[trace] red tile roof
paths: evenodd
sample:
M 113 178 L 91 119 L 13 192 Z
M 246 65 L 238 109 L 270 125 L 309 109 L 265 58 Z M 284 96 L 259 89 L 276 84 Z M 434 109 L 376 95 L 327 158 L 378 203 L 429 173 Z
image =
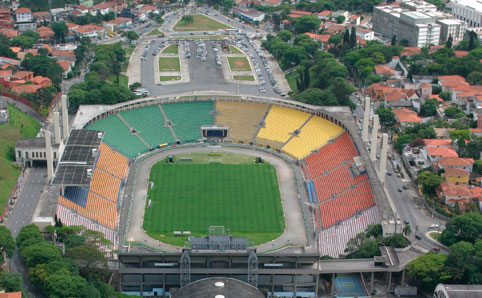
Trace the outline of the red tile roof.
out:
M 52 52 L 52 56 L 61 57 L 68 57 L 75 58 L 75 54 L 74 51 L 70 50 L 53 50 Z
M 443 75 L 438 77 L 438 80 L 442 82 L 445 81 L 460 81 L 465 82 L 465 78 L 459 75 Z
M 404 47 L 404 49 L 400 52 L 400 56 L 411 56 L 417 54 L 419 54 L 421 52 L 421 48 L 417 47 Z
M 440 185 L 442 192 L 447 196 L 460 196 L 471 197 L 472 195 L 467 185 L 457 185 L 453 183 L 449 183 L 443 182 Z
M 397 108 L 392 110 L 394 112 L 396 117 L 400 122 L 405 123 L 422 123 L 422 118 L 418 117 L 417 113 L 408 109 L 404 108 Z
M 29 8 L 21 7 L 17 9 L 16 8 L 15 13 L 31 13 L 31 10 Z
M 450 157 L 444 157 L 439 159 L 438 160 L 438 164 L 441 166 L 464 166 L 468 167 L 472 166 L 475 162 L 472 158 L 468 158 Z
M 14 86 L 11 88 L 14 92 L 19 94 L 24 93 L 35 93 L 39 88 L 40 90 L 41 86 L 32 84 L 28 84 L 30 85 L 24 85 Z
M 445 170 L 444 168 L 445 174 L 445 176 L 451 176 L 449 177 L 456 176 L 461 176 L 465 177 L 470 175 L 470 172 L 467 170 L 466 170 L 459 168 L 446 168 Z
M 394 76 L 396 75 L 395 71 L 388 66 L 386 65 L 376 65 L 375 68 L 375 73 L 380 74 L 378 75 Z
M 305 34 L 309 36 L 310 38 L 318 40 L 322 42 L 323 43 L 328 43 L 328 41 L 331 36 L 332 35 L 323 35 L 315 34 L 307 32 L 303 34 Z
M 17 71 L 16 73 L 12 75 L 11 79 L 14 80 L 22 80 L 27 77 L 29 76 L 33 76 L 33 72 L 31 71 Z
M 0 293 L 0 298 L 22 298 L 22 293 L 20 292 L 11 292 L 7 293 Z
M 326 11 L 319 12 L 318 15 L 319 16 L 325 17 L 329 17 L 332 13 L 330 10 L 326 10 Z
M 447 146 L 446 147 L 452 146 L 451 142 L 453 141 L 450 139 L 424 139 L 425 145 L 429 147 Z
M 296 10 L 292 10 L 291 9 L 290 14 L 295 14 L 303 16 L 304 15 L 310 15 L 313 13 L 306 11 Z
M 67 60 L 57 60 L 56 62 L 65 70 L 63 71 L 67 71 L 69 68 L 71 64 L 71 61 Z
M 385 100 L 389 102 L 402 100 L 405 99 L 405 96 L 399 89 L 395 88 L 389 92 L 385 96 Z
M 450 157 L 458 157 L 458 155 L 456 151 L 452 148 L 442 147 L 426 147 L 426 149 L 429 155 L 431 156 Z
M 455 53 L 456 57 L 461 58 L 459 57 L 463 57 L 469 54 L 469 52 L 467 51 L 455 51 Z

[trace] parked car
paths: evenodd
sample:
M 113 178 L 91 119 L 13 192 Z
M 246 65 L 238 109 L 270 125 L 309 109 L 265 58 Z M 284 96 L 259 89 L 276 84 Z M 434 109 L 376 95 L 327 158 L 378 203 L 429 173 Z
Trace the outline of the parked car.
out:
M 440 252 L 440 247 L 433 247 L 433 249 L 432 250 L 436 252 Z
M 432 226 L 431 224 L 429 228 L 432 229 L 438 229 L 439 227 L 439 225 L 437 224 L 432 224 Z
M 420 240 L 423 238 L 418 234 L 416 234 L 415 237 L 416 239 Z

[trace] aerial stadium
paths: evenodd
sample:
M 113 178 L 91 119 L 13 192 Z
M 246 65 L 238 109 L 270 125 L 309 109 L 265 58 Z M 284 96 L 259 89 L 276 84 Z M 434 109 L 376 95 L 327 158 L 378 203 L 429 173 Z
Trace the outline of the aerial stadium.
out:
M 377 175 L 353 123 L 351 112 L 348 107 L 318 107 L 287 100 L 270 98 L 214 95 L 153 98 L 148 97 L 114 105 L 80 106 L 56 167 L 52 184 L 61 186 L 55 217 L 65 225 L 81 225 L 102 232 L 112 244 L 108 249 L 119 259 L 120 288 L 122 292 L 154 296 L 165 295 L 191 282 L 211 276 L 227 276 L 247 282 L 272 294 L 290 292 L 316 296 L 319 288 L 319 269 L 313 268 L 322 255 L 337 258 L 344 255 L 347 242 L 370 224 L 381 223 L 387 236 L 391 233 L 393 215 Z M 287 263 L 302 271 L 289 275 L 282 272 Z

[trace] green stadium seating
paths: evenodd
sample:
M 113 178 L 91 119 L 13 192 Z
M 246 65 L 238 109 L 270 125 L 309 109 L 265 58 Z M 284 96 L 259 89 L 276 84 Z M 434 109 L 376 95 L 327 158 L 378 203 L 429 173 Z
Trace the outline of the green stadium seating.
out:
M 201 126 L 209 125 L 213 125 L 214 121 L 214 117 L 210 113 L 213 109 L 213 102 L 209 101 L 210 102 L 187 102 L 163 104 L 162 106 L 167 117 L 173 124 L 173 129 L 178 139 L 184 142 L 192 142 L 202 137 L 200 129 Z
M 164 119 L 157 105 L 153 105 L 124 111 L 119 114 L 126 120 L 129 125 L 138 131 L 141 138 L 148 143 L 151 147 L 155 147 L 163 143 L 172 143 L 175 141 L 168 127 L 164 127 Z
M 100 120 L 94 123 L 88 127 L 88 129 L 99 130 L 105 131 L 103 141 L 110 146 L 116 148 L 120 152 L 130 157 L 135 157 L 138 153 L 142 153 L 148 150 L 148 149 L 136 136 L 131 134 L 127 126 L 119 119 L 117 115 L 111 115 Z

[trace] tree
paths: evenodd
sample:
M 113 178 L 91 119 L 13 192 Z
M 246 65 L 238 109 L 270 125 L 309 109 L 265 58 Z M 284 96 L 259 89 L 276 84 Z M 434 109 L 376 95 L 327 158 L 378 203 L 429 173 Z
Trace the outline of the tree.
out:
M 54 274 L 48 275 L 45 279 L 44 293 L 50 297 L 55 298 L 67 297 L 90 298 L 88 297 L 96 298 L 100 298 L 100 294 L 98 290 L 90 284 L 83 278 L 79 276 L 73 276 L 69 274 L 67 270 L 64 269 Z
M 350 31 L 347 29 L 346 29 L 344 34 L 343 35 L 343 43 L 345 44 L 349 44 L 350 42 Z
M 359 258 L 372 258 L 375 256 L 380 256 L 381 254 L 377 241 L 372 239 L 365 239 L 360 245 L 357 250 L 357 251 L 347 257 L 350 258 L 354 258 L 352 259 Z
M 395 122 L 395 115 L 392 110 L 388 108 L 381 107 L 376 110 L 376 114 L 380 115 L 379 116 L 379 119 L 381 124 L 387 127 L 393 125 Z
M 439 97 L 443 99 L 445 101 L 450 101 L 451 99 L 450 94 L 447 92 L 440 92 Z
M 54 37 L 57 42 L 62 42 L 65 40 L 65 36 L 67 36 L 69 32 L 69 30 L 67 26 L 64 22 L 54 22 L 51 27 L 54 32 Z
M 140 82 L 134 82 L 133 84 L 129 85 L 129 89 L 132 91 L 133 91 L 143 86 L 142 85 Z
M 35 76 L 39 75 L 49 77 L 54 85 L 59 86 L 62 80 L 63 75 L 64 71 L 62 67 L 59 65 L 55 59 L 47 57 L 46 55 L 38 55 L 34 56 L 28 53 L 25 59 L 21 62 L 21 66 L 27 70 L 33 71 Z
M 285 29 L 284 29 L 279 32 L 278 31 L 277 37 L 284 41 L 285 42 L 287 42 L 293 38 L 293 33 Z
M 396 45 L 397 41 L 396 35 L 393 35 L 391 41 L 391 45 L 394 46 Z
M 129 41 L 129 43 L 134 40 L 135 40 L 139 39 L 139 35 L 134 31 L 130 30 L 129 31 L 125 31 L 122 35 L 123 36 L 127 37 L 127 38 Z
M 26 262 L 27 266 L 32 267 L 38 264 L 44 264 L 49 262 L 56 261 L 60 260 L 61 258 L 60 252 L 58 248 L 53 246 L 53 244 L 48 242 L 43 241 L 36 244 L 31 245 L 23 249 L 20 253 L 22 257 Z
M 35 224 L 30 224 L 21 228 L 19 233 L 17 236 L 16 241 L 17 247 L 21 250 L 27 246 L 29 245 L 25 245 L 24 246 L 24 242 L 29 241 L 30 245 L 38 243 L 44 241 L 44 240 L 38 228 Z
M 5 257 L 10 258 L 12 257 L 15 250 L 15 242 L 13 238 L 9 229 L 8 229 L 4 226 L 0 226 L 0 250 Z M 0 263 L 4 264 L 3 263 L 4 258 L 0 256 Z
M 450 246 L 450 252 L 445 263 L 444 269 L 451 277 L 451 282 L 456 283 L 465 283 L 469 280 L 469 276 L 472 272 L 476 270 L 473 258 L 475 251 L 472 243 L 467 242 L 463 241 L 460 241 Z
M 233 1 L 231 0 L 224 0 L 223 5 L 223 6 L 226 11 L 230 11 L 233 6 Z
M 296 32 L 299 33 L 312 32 L 318 29 L 320 25 L 321 21 L 316 15 L 308 15 L 296 19 L 295 22 L 294 27 Z
M 429 171 L 424 171 L 417 176 L 417 181 L 419 185 L 422 185 L 422 189 L 424 193 L 432 194 L 435 193 L 435 189 L 439 186 L 442 181 L 441 177 L 434 173 Z
M 325 106 L 329 106 L 338 105 L 337 99 L 331 92 L 327 90 L 323 90 L 316 88 L 310 88 L 298 94 L 293 98 L 298 101 L 314 105 Z
M 452 48 L 453 38 L 451 34 L 450 34 L 447 40 L 446 44 L 446 48 L 450 48 L 448 49 Z
M 438 85 L 433 85 L 432 88 L 432 94 L 440 94 L 442 90 L 442 88 Z
M 344 15 L 341 15 L 337 16 L 335 20 L 337 22 L 335 23 L 342 24 L 345 20 L 346 19 Z
M 410 244 L 408 240 L 401 234 L 395 234 L 393 235 L 382 239 L 382 242 L 387 246 L 391 246 L 397 248 L 402 248 L 407 246 Z
M 468 50 L 470 51 L 476 48 L 476 41 L 478 44 L 477 35 L 473 30 L 469 32 L 469 41 Z
M 191 15 L 183 15 L 181 19 L 181 22 L 185 24 L 193 23 L 194 21 L 194 17 Z
M 0 56 L 1 56 L 14 59 L 18 59 L 17 54 L 10 49 L 9 46 L 9 42 L 0 44 Z
M 100 277 L 103 270 L 107 268 L 107 261 L 103 253 L 93 247 L 83 245 L 71 248 L 66 251 L 65 256 L 70 258 L 76 261 L 80 269 L 81 275 L 89 279 L 96 277 Z
M 7 292 L 18 292 L 22 291 L 22 284 L 23 280 L 21 274 L 14 274 L 7 271 L 2 271 L 0 274 L 0 288 L 4 289 Z
M 281 16 L 277 13 L 273 13 L 272 16 L 272 21 L 274 25 L 275 30 L 279 30 L 281 22 Z
M 303 73 L 304 80 L 303 85 L 304 83 L 304 89 L 306 89 L 310 87 L 310 68 L 309 64 L 305 64 L 303 67 L 304 75 Z
M 428 99 L 422 106 L 420 111 L 423 116 L 434 116 L 437 114 L 437 110 L 439 105 L 437 100 L 435 99 Z
M 455 216 L 454 218 L 446 223 L 446 229 L 442 233 L 441 237 L 441 241 L 444 245 L 449 246 L 459 241 L 463 241 L 467 242 L 474 243 L 479 239 L 482 239 L 482 215 L 478 213 L 471 212 Z
M 447 272 L 443 270 L 444 266 L 447 256 L 443 254 L 429 253 L 421 256 L 407 264 L 406 271 L 407 269 L 407 276 L 411 283 L 412 284 L 427 292 L 432 292 L 436 285 L 449 280 L 450 276 Z
M 454 140 L 462 139 L 463 140 L 470 140 L 471 138 L 471 131 L 468 129 L 455 129 L 457 130 L 450 131 L 449 134 L 451 139 Z
M 475 85 L 482 85 L 482 72 L 478 71 L 473 71 L 467 76 L 467 80 L 470 84 Z
M 356 28 L 354 25 L 351 30 L 350 39 L 350 48 L 352 48 L 352 49 L 356 47 L 357 41 L 356 36 L 357 38 L 356 33 Z
M 456 119 L 462 118 L 466 116 L 464 112 L 460 109 L 456 107 L 447 107 L 444 112 L 446 117 L 451 118 L 458 118 Z

